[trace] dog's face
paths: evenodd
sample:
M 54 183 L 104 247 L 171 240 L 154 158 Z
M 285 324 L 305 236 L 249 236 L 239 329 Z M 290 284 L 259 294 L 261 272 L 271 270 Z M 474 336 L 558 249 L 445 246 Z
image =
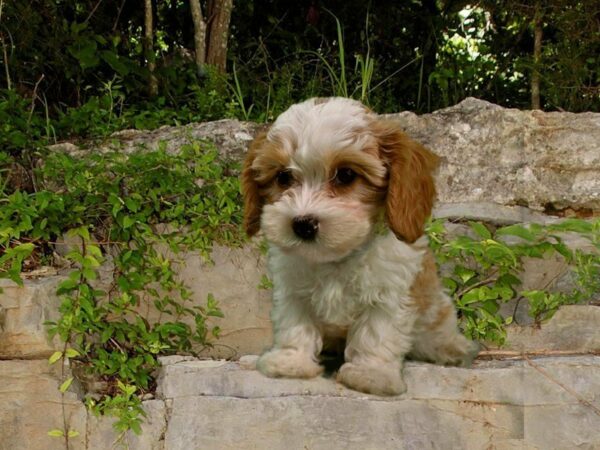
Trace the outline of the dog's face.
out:
M 268 241 L 286 252 L 294 254 L 313 262 L 329 262 L 342 259 L 364 243 L 372 234 L 381 211 L 385 211 L 388 224 L 397 236 L 409 242 L 416 240 L 423 232 L 423 226 L 430 213 L 435 193 L 431 171 L 436 167 L 437 157 L 402 133 L 397 124 L 381 119 L 357 101 L 341 98 L 311 99 L 291 107 L 278 117 L 268 132 L 258 136 L 250 146 L 242 174 L 242 188 L 245 200 L 245 227 L 248 234 L 253 236 L 261 228 Z

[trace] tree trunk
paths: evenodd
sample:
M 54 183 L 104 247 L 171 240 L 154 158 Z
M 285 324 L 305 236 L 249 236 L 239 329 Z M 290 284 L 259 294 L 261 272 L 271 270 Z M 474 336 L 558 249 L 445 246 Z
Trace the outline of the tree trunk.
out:
M 531 109 L 541 109 L 540 100 L 540 76 L 539 67 L 541 59 L 542 43 L 542 31 L 543 15 L 540 2 L 539 0 L 535 4 L 534 27 L 534 37 L 533 60 L 534 63 L 531 80 Z
M 202 14 L 200 0 L 190 0 L 190 7 L 194 28 L 195 61 L 197 67 L 197 71 L 200 76 L 204 74 L 204 69 L 206 53 L 206 23 Z
M 144 45 L 145 55 L 147 62 L 147 66 L 150 73 L 149 84 L 149 95 L 152 97 L 156 96 L 158 92 L 158 87 L 157 80 L 155 76 L 155 58 L 153 46 L 153 15 L 152 0 L 144 0 L 145 15 L 144 16 Z
M 207 63 L 215 66 L 219 72 L 225 73 L 230 19 L 233 6 L 233 0 L 214 0 L 209 2 L 209 7 L 208 12 L 209 16 L 208 45 L 206 61 Z

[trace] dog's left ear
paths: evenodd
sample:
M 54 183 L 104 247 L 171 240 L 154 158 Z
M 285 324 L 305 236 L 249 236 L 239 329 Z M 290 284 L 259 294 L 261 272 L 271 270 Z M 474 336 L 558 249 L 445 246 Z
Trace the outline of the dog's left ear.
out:
M 379 145 L 380 156 L 388 167 L 389 180 L 386 202 L 386 218 L 391 229 L 401 239 L 409 243 L 416 241 L 424 232 L 424 225 L 431 213 L 436 194 L 433 173 L 438 164 L 439 158 L 423 146 L 409 138 L 394 121 L 381 119 L 375 122 L 373 126 Z
M 260 217 L 262 212 L 263 200 L 259 191 L 259 186 L 255 178 L 256 176 L 255 170 L 252 167 L 254 161 L 267 136 L 267 132 L 262 132 L 253 140 L 249 147 L 243 167 L 241 175 L 241 189 L 244 199 L 244 218 L 243 225 L 246 232 L 250 237 L 254 236 L 260 229 Z

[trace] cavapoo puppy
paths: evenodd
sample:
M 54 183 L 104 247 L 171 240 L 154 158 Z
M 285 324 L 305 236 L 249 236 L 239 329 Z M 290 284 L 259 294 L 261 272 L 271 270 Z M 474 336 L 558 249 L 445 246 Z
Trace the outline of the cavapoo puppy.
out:
M 274 285 L 272 318 L 274 330 L 274 346 L 259 358 L 256 368 L 269 377 L 312 378 L 323 371 L 318 359 L 321 351 L 329 342 L 345 340 L 344 362 L 337 375 L 338 381 L 355 390 L 380 395 L 397 395 L 407 390 L 401 374 L 404 355 L 441 364 L 468 365 L 476 353 L 476 345 L 458 332 L 454 306 L 439 281 L 435 262 L 424 235 L 424 225 L 431 212 L 435 191 L 432 173 L 439 159 L 424 147 L 407 137 L 395 122 L 380 117 L 359 102 L 344 98 L 315 98 L 293 106 L 277 118 L 268 131 L 258 136 L 250 146 L 241 177 L 245 203 L 245 229 L 251 237 L 261 229 L 269 244 L 268 262 Z

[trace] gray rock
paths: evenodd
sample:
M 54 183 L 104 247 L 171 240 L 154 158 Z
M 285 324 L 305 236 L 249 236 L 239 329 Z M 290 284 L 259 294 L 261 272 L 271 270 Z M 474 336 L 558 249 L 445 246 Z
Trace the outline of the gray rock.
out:
M 74 155 L 90 150 L 104 152 L 111 150 L 118 150 L 128 153 L 138 149 L 156 150 L 160 146 L 164 146 L 165 150 L 171 153 L 177 152 L 182 146 L 192 141 L 204 140 L 213 143 L 219 150 L 222 157 L 235 160 L 241 160 L 245 154 L 248 144 L 261 129 L 265 128 L 264 125 L 248 122 L 241 122 L 237 120 L 225 119 L 217 121 L 191 124 L 179 127 L 173 126 L 164 126 L 154 130 L 123 130 L 115 133 L 104 141 L 87 143 L 84 147 L 78 147 L 70 143 L 63 143 L 50 146 L 52 150 L 64 151 Z
M 504 349 L 519 351 L 537 351 L 552 350 L 582 352 L 600 352 L 600 306 L 590 305 L 567 305 L 560 308 L 551 319 L 540 327 L 534 326 L 521 326 L 515 325 L 507 327 L 507 340 Z
M 502 108 L 481 100 L 468 98 L 455 106 L 420 116 L 408 112 L 387 116 L 399 121 L 409 135 L 429 147 L 443 158 L 437 178 L 439 201 L 443 203 L 490 202 L 502 205 L 526 205 L 535 210 L 543 210 L 548 206 L 558 209 L 571 207 L 575 210 L 585 208 L 600 210 L 600 114 L 529 111 Z
M 14 360 L 10 361 L 0 361 L 0 430 L 0 450 L 65 450 L 65 438 L 48 436 L 48 431 L 55 429 L 64 429 L 61 396 L 59 389 L 61 382 L 59 364 L 50 366 L 46 360 Z M 86 410 L 79 396 L 70 388 L 64 395 L 65 417 L 69 429 L 78 432 L 78 436 L 69 439 L 69 448 L 74 450 L 85 449 L 86 429 Z
M 88 412 L 88 426 L 87 433 L 88 439 L 86 448 L 90 450 L 103 450 L 125 448 L 131 450 L 164 450 L 164 435 L 166 431 L 167 425 L 166 407 L 164 402 L 159 400 L 149 400 L 143 402 L 143 408 L 146 415 L 141 426 L 141 434 L 137 435 L 131 430 L 124 434 L 117 433 L 113 427 L 114 418 L 108 417 L 98 417 Z
M 172 400 L 165 439 L 165 449 L 191 449 L 201 440 L 203 448 L 220 449 L 305 449 L 404 448 L 408 449 L 469 448 L 552 448 L 556 449 L 595 448 L 600 444 L 600 414 L 580 400 L 594 402 L 600 387 L 600 357 L 584 357 L 532 359 L 531 363 L 524 361 L 478 361 L 472 369 L 442 367 L 421 363 L 408 363 L 404 371 L 408 387 L 407 393 L 398 397 L 384 398 L 361 394 L 344 388 L 331 379 L 299 380 L 268 379 L 254 371 L 242 369 L 237 363 L 222 363 L 209 369 L 204 362 L 189 362 L 168 366 L 160 379 L 161 395 Z
M 432 214 L 434 218 L 469 220 L 481 221 L 498 225 L 508 225 L 518 223 L 534 223 L 547 224 L 556 222 L 557 218 L 543 214 L 521 206 L 506 206 L 488 202 L 472 202 L 450 203 L 437 203 Z
M 235 358 L 245 354 L 261 353 L 271 343 L 272 335 L 270 318 L 271 300 L 271 290 L 259 289 L 262 278 L 266 272 L 265 258 L 255 245 L 250 244 L 240 248 L 230 248 L 216 244 L 211 254 L 212 262 L 208 262 L 195 252 L 182 255 L 184 262 L 179 275 L 190 287 L 193 293 L 193 302 L 197 305 L 205 305 L 208 294 L 213 294 L 224 314 L 224 319 L 211 319 L 210 324 L 217 325 L 221 328 L 220 336 L 212 348 L 205 349 L 201 354 L 224 358 Z
M 0 287 L 3 291 L 0 295 L 0 359 L 21 358 L 40 358 L 47 357 L 62 346 L 58 336 L 50 340 L 44 322 L 57 320 L 59 313 L 60 300 L 55 294 L 58 284 L 65 278 L 58 276 L 52 276 L 45 278 L 26 280 L 23 287 L 18 286 L 10 280 L 0 280 Z

